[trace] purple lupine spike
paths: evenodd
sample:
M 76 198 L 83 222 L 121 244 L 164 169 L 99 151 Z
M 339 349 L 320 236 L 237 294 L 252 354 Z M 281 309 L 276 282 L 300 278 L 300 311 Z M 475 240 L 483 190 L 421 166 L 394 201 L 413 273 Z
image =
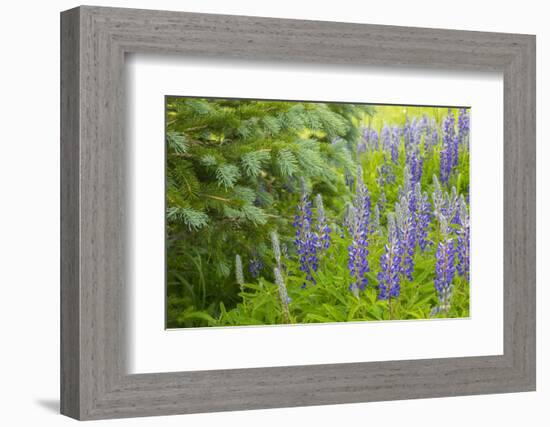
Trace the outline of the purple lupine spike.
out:
M 380 258 L 380 265 L 381 271 L 377 274 L 378 281 L 379 299 L 385 300 L 398 297 L 400 293 L 401 276 L 400 276 L 403 251 L 403 246 L 399 240 L 399 233 L 392 213 L 388 217 L 388 240 L 385 246 L 385 251 Z
M 440 183 L 435 173 L 432 178 L 433 182 L 434 189 L 432 193 L 433 211 L 435 217 L 438 218 L 441 216 L 444 216 L 445 204 L 445 199 L 441 187 Z
M 354 209 L 353 204 L 347 202 L 344 211 L 343 225 L 349 232 L 351 236 L 353 228 L 354 220 Z
M 423 115 L 420 121 L 419 122 L 419 126 L 418 126 L 421 133 L 426 133 L 429 127 L 429 120 L 427 114 L 423 114 Z
M 381 192 L 379 197 L 377 205 L 379 206 L 380 211 L 384 211 L 386 207 L 387 203 L 387 200 L 385 192 Z
M 467 206 L 463 196 L 461 194 L 459 201 L 459 217 L 460 227 L 457 233 L 457 253 L 458 261 L 457 268 L 458 274 L 469 280 L 469 274 L 470 266 L 469 262 L 470 256 L 470 220 Z
M 248 269 L 250 274 L 252 278 L 257 278 L 259 275 L 264 266 L 262 261 L 256 256 L 258 255 L 254 255 L 249 261 L 249 264 Z
M 410 142 L 410 134 L 411 124 L 407 115 L 405 123 L 403 127 L 403 136 L 405 148 L 407 148 Z
M 437 126 L 435 120 L 432 123 L 431 133 L 429 141 L 431 141 L 427 145 L 428 150 L 431 152 L 435 146 L 439 143 L 439 134 Z
M 383 164 L 377 168 L 377 183 L 381 188 L 387 184 L 392 184 L 396 182 L 396 177 L 390 164 L 384 161 Z
M 397 125 L 392 127 L 391 136 L 391 140 L 390 149 L 392 161 L 393 162 L 397 164 L 398 162 L 399 149 L 400 141 L 400 129 Z
M 417 144 L 410 144 L 409 148 L 407 151 L 407 165 L 410 171 L 411 175 L 412 182 L 416 183 L 421 181 L 423 170 L 423 164 L 424 160 L 420 152 L 420 146 Z
M 303 183 L 300 201 L 297 207 L 297 212 L 293 225 L 296 229 L 295 243 L 299 257 L 301 271 L 306 273 L 306 282 L 301 286 L 306 287 L 308 282 L 314 285 L 316 282 L 313 273 L 317 271 L 318 265 L 317 248 L 318 250 L 318 239 L 316 234 L 312 228 L 312 205 L 305 187 L 305 183 Z
M 432 211 L 427 192 L 422 193 L 420 183 L 417 183 L 415 187 L 415 197 L 417 205 L 416 214 L 417 225 L 416 229 L 418 245 L 423 252 L 428 244 L 427 238 L 428 234 L 428 231 L 431 219 L 431 213 Z
M 415 119 L 412 123 L 411 126 L 411 144 L 418 146 L 421 144 L 421 140 L 423 131 L 424 130 L 422 126 L 421 121 Z
M 413 258 L 416 245 L 416 231 L 415 220 L 409 209 L 409 200 L 405 197 L 401 197 L 400 201 L 396 203 L 395 210 L 397 228 L 399 235 L 400 244 L 402 245 L 403 253 L 402 261 L 400 267 L 400 272 L 410 280 L 412 280 L 412 274 L 414 266 Z
M 331 230 L 328 225 L 321 194 L 317 194 L 316 199 L 317 221 L 317 230 L 318 242 L 321 249 L 325 250 L 329 248 L 331 243 L 331 239 L 330 234 Z
M 356 148 L 357 155 L 361 154 L 365 152 L 366 152 L 367 146 L 364 141 L 360 140 L 357 145 L 357 150 Z
M 443 213 L 447 220 L 448 224 L 459 224 L 460 219 L 459 218 L 459 209 L 458 211 L 459 203 L 459 197 L 455 186 L 452 186 L 450 193 L 446 193 L 446 198 Z
M 454 146 L 456 141 L 455 136 L 455 117 L 450 108 L 448 113 L 443 122 L 443 130 L 442 128 L 443 137 L 442 148 L 440 154 L 440 179 L 443 184 L 447 184 L 453 167 L 455 164 L 455 150 Z
M 368 260 L 368 236 L 370 220 L 370 214 L 371 204 L 369 192 L 363 180 L 361 167 L 358 167 L 356 195 L 354 201 L 353 211 L 354 213 L 351 233 L 352 237 L 352 243 L 348 248 L 348 267 L 352 279 L 352 283 L 350 289 L 356 297 L 359 295 L 359 291 L 363 290 L 368 284 L 366 273 L 370 271 Z
M 391 136 L 391 131 L 389 126 L 388 126 L 385 122 L 381 131 L 380 136 L 382 144 L 382 148 L 385 150 L 391 150 L 391 143 L 392 145 Z
M 370 127 L 362 127 L 361 130 L 362 138 L 363 140 L 367 146 L 369 145 L 370 135 Z
M 434 281 L 434 285 L 437 292 L 440 303 L 435 312 L 443 311 L 448 312 L 450 308 L 450 304 L 453 286 L 452 282 L 455 272 L 455 260 L 456 250 L 453 238 L 450 235 L 450 229 L 446 218 L 441 216 L 440 223 L 443 240 L 439 243 L 436 254 L 436 277 Z
M 462 108 L 459 110 L 458 123 L 458 131 L 460 145 L 461 144 L 469 145 L 470 122 L 470 118 L 468 110 L 466 108 Z
M 371 129 L 370 132 L 370 137 L 369 137 L 372 148 L 373 148 L 378 151 L 379 149 L 379 138 L 378 133 L 375 129 Z
M 456 133 L 453 139 L 452 152 L 452 166 L 455 167 L 458 165 L 459 151 L 459 135 L 457 134 Z

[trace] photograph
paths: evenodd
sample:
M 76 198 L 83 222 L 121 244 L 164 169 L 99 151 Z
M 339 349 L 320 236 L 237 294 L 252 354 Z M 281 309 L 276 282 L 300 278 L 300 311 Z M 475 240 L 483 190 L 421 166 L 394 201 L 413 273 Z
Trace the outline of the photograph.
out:
M 165 166 L 166 282 L 166 328 L 183 328 L 460 318 L 470 317 L 470 107 L 428 106 L 247 99 L 232 99 L 165 96 L 166 156 Z

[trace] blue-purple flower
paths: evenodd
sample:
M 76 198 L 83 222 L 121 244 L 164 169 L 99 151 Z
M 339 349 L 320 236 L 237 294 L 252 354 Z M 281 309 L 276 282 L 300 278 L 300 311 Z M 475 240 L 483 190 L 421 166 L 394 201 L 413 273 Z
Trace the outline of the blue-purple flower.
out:
M 410 171 L 411 177 L 413 183 L 417 183 L 421 181 L 423 170 L 423 164 L 424 160 L 420 152 L 420 146 L 417 144 L 410 144 L 409 148 L 407 151 L 407 165 Z
M 381 188 L 387 184 L 394 184 L 396 180 L 395 174 L 391 165 L 385 162 L 376 169 L 378 174 L 377 179 L 377 183 Z
M 368 240 L 370 217 L 371 203 L 369 193 L 362 177 L 362 169 L 358 167 L 356 194 L 353 207 L 353 222 L 351 232 L 352 238 L 352 242 L 348 249 L 348 266 L 352 279 L 352 283 L 349 289 L 358 297 L 359 291 L 364 289 L 368 284 L 368 280 L 366 275 L 370 270 L 368 260 Z
M 363 142 L 365 146 L 371 150 L 378 150 L 379 148 L 379 137 L 377 132 L 375 129 L 368 127 L 363 127 L 362 130 Z
M 388 217 L 388 240 L 385 246 L 385 252 L 381 255 L 380 262 L 381 271 L 377 275 L 378 281 L 379 299 L 385 300 L 398 297 L 400 293 L 401 277 L 401 267 L 403 251 L 403 246 L 399 239 L 399 234 L 394 217 L 391 213 Z
M 374 129 L 370 129 L 370 133 L 369 140 L 372 148 L 376 150 L 379 150 L 379 139 L 378 132 Z
M 401 131 L 399 127 L 398 126 L 394 126 L 392 127 L 391 138 L 391 142 L 390 149 L 392 161 L 397 164 L 398 162 L 398 152 L 400 143 Z
M 435 119 L 433 119 L 431 123 L 431 125 L 429 129 L 429 133 L 426 138 L 425 141 L 425 145 L 426 151 L 430 152 L 431 153 L 433 149 L 433 147 L 437 145 L 439 142 L 439 133 L 437 125 Z
M 413 258 L 416 246 L 416 232 L 415 215 L 410 209 L 410 199 L 403 195 L 400 200 L 396 203 L 395 210 L 395 217 L 400 244 L 401 244 L 403 257 L 400 267 L 400 272 L 410 280 L 412 280 L 412 274 L 414 266 Z
M 469 142 L 470 122 L 470 117 L 467 109 L 462 107 L 459 111 L 458 122 L 458 132 L 459 140 L 460 144 L 465 144 L 466 146 Z
M 432 211 L 427 192 L 422 193 L 420 183 L 417 183 L 415 187 L 415 200 L 417 205 L 416 212 L 416 222 L 417 220 L 416 235 L 418 244 L 421 250 L 424 251 L 428 244 L 427 237 L 431 219 L 432 217 Z
M 402 130 L 405 148 L 406 150 L 408 147 L 410 142 L 411 136 L 411 122 L 410 122 L 408 117 L 406 117 L 406 120 Z
M 293 225 L 296 229 L 295 240 L 295 245 L 299 256 L 300 270 L 306 273 L 306 281 L 315 284 L 316 282 L 313 274 L 318 270 L 318 258 L 317 254 L 318 246 L 318 238 L 313 229 L 312 220 L 312 204 L 310 200 L 304 184 L 301 195 L 300 201 L 297 207 L 297 213 Z M 303 287 L 308 286 L 305 281 Z
M 258 255 L 254 250 L 252 258 L 249 261 L 249 263 L 248 270 L 252 278 L 257 278 L 259 275 L 264 266 L 263 262 L 260 260 Z
M 453 168 L 458 162 L 458 149 L 456 145 L 458 141 L 455 134 L 455 116 L 449 108 L 449 112 L 443 122 L 443 130 L 442 128 L 443 135 L 442 148 L 440 154 L 440 179 L 443 184 L 447 184 L 448 181 Z
M 383 149 L 386 150 L 390 150 L 391 148 L 392 141 L 391 140 L 391 132 L 390 127 L 386 124 L 385 123 L 381 131 L 380 136 L 382 144 Z
M 321 249 L 325 250 L 329 248 L 331 243 L 331 239 L 330 234 L 331 230 L 328 225 L 321 194 L 318 194 L 316 198 L 317 224 L 317 230 L 318 242 Z

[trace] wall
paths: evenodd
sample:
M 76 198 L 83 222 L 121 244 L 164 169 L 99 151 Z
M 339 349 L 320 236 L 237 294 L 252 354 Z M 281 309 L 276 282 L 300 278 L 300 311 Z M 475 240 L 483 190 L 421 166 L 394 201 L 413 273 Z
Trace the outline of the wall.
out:
M 26 425 L 59 426 L 69 425 L 73 421 L 58 415 L 59 239 L 59 11 L 77 6 L 77 1 L 48 1 L 6 2 L 2 8 L 2 54 L 0 104 L 1 112 L 0 139 L 3 149 L 0 158 L 0 185 L 3 203 L 0 209 L 0 310 L 2 333 L 0 392 L 3 404 L 0 415 L 3 425 L 12 426 Z M 171 425 L 203 426 L 226 425 L 253 426 L 307 425 L 326 426 L 353 424 L 386 426 L 397 425 L 418 426 L 444 424 L 450 427 L 488 423 L 501 426 L 529 423 L 535 426 L 547 425 L 550 417 L 547 405 L 550 400 L 550 372 L 544 359 L 548 357 L 550 313 L 542 311 L 549 292 L 542 287 L 549 277 L 544 270 L 546 227 L 543 220 L 548 211 L 547 186 L 549 171 L 542 168 L 548 158 L 548 149 L 541 143 L 550 137 L 542 119 L 550 114 L 547 76 L 550 72 L 549 28 L 544 11 L 544 2 L 529 0 L 518 2 L 464 0 L 457 2 L 395 0 L 384 2 L 341 0 L 337 2 L 282 0 L 263 2 L 250 0 L 120 1 L 96 1 L 100 5 L 311 19 L 537 34 L 538 76 L 538 218 L 539 244 L 538 290 L 538 392 L 529 393 L 360 404 L 112 421 L 110 425 L 122 426 Z

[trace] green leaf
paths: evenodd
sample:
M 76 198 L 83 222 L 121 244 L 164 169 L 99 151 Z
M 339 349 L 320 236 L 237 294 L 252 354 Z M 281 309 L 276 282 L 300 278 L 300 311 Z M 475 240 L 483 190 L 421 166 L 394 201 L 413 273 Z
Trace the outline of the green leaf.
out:
M 225 164 L 218 167 L 216 171 L 216 177 L 218 181 L 218 186 L 226 188 L 232 188 L 240 177 L 240 172 L 237 166 L 230 164 Z
M 279 151 L 277 158 L 278 163 L 280 172 L 283 177 L 291 177 L 297 172 L 298 168 L 298 163 L 294 154 L 290 150 L 285 148 Z

